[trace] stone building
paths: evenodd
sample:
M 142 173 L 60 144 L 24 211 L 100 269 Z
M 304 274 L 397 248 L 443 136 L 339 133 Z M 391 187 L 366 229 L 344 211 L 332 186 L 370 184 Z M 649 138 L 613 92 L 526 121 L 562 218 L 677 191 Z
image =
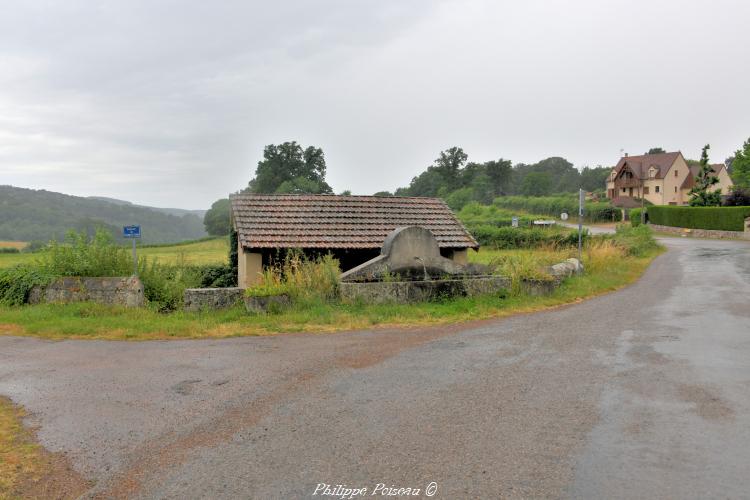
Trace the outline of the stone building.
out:
M 239 286 L 245 288 L 258 282 L 264 266 L 281 259 L 290 249 L 299 249 L 311 256 L 330 253 L 339 260 L 343 271 L 353 268 L 379 255 L 384 239 L 397 227 L 418 226 L 431 230 L 438 242 L 441 255 L 465 264 L 469 249 L 478 249 L 479 245 L 444 202 L 436 198 L 319 195 L 272 195 L 238 194 L 231 197 L 232 224 L 238 236 Z
M 689 203 L 689 193 L 695 184 L 695 179 L 700 169 L 696 166 L 688 166 L 681 152 L 665 153 L 622 157 L 612 171 L 606 182 L 607 196 L 615 206 L 627 208 L 640 206 L 640 197 L 656 205 L 685 205 Z M 724 164 L 716 164 L 711 166 L 719 181 L 714 189 L 721 191 L 722 195 L 729 194 L 732 183 Z

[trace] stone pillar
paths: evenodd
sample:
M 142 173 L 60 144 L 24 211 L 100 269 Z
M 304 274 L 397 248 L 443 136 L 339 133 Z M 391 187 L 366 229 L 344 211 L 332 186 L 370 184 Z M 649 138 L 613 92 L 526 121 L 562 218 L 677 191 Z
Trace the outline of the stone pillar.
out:
M 745 219 L 744 224 L 744 229 L 743 238 L 746 239 L 750 240 L 750 217 L 749 217 Z
M 259 253 L 248 252 L 240 247 L 238 250 L 238 287 L 244 289 L 260 283 L 263 269 L 262 266 L 262 255 Z
M 451 258 L 455 262 L 464 265 L 468 264 L 468 249 L 462 249 L 460 250 L 454 250 Z

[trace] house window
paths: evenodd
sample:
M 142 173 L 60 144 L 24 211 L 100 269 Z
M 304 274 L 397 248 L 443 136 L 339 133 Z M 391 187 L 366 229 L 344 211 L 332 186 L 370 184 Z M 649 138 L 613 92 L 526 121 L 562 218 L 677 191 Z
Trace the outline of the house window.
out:
M 660 186 L 656 186 L 655 188 L 655 192 L 658 193 L 660 192 Z
M 648 195 L 649 193 L 649 187 L 644 187 L 643 189 L 643 193 L 644 195 Z
M 678 177 L 678 172 L 679 171 L 675 170 L 675 177 Z
M 626 188 L 622 188 L 622 193 L 625 193 L 626 192 Z
M 677 193 L 677 189 L 678 189 L 676 185 L 674 188 L 674 192 Z

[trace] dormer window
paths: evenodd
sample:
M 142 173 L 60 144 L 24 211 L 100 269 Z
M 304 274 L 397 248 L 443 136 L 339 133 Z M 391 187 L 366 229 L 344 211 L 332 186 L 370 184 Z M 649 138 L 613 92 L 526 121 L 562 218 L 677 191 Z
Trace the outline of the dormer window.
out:
M 649 170 L 649 178 L 654 179 L 656 176 L 657 170 L 655 167 L 651 167 Z

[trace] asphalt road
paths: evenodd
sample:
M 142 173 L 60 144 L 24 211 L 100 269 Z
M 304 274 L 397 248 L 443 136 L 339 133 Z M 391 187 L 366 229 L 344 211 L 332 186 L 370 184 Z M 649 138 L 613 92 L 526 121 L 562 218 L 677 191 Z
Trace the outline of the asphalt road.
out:
M 557 310 L 448 328 L 145 343 L 68 341 L 58 342 L 0 336 L 0 392 L 31 412 L 27 424 L 39 426 L 39 439 L 50 451 L 65 452 L 78 472 L 95 484 L 87 496 L 107 498 L 303 498 L 312 496 L 319 483 L 373 489 L 381 484 L 422 489 L 435 482 L 437 498 L 748 498 L 750 478 L 750 243 L 670 238 L 668 252 L 657 259 L 639 283 L 621 291 Z

